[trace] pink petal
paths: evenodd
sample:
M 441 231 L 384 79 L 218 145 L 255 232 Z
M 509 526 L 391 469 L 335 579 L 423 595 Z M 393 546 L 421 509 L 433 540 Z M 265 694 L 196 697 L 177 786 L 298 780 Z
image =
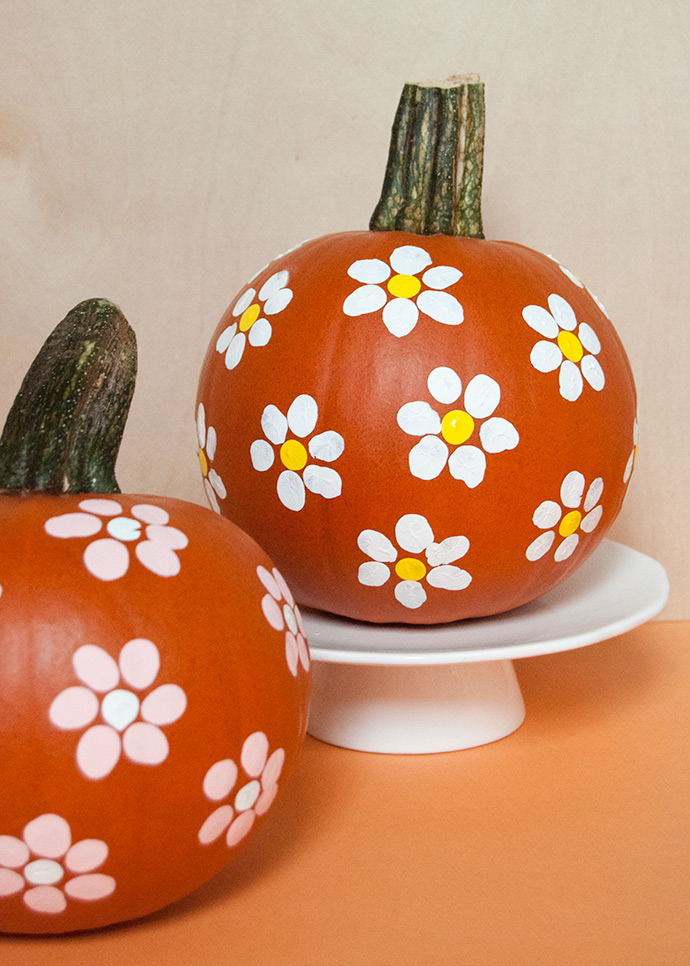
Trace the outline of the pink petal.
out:
M 278 784 L 267 787 L 255 804 L 255 811 L 257 815 L 261 816 L 265 814 L 273 803 L 278 792 Z
M 230 759 L 225 759 L 217 762 L 209 768 L 203 782 L 203 789 L 206 796 L 210 799 L 216 801 L 226 797 L 235 785 L 238 775 L 238 766 Z
M 65 819 L 53 813 L 45 813 L 28 823 L 25 827 L 23 833 L 24 841 L 35 854 L 45 858 L 56 859 L 64 855 L 71 846 L 71 834 L 70 827 Z
M 185 533 L 175 527 L 156 525 L 151 525 L 146 527 L 146 537 L 150 540 L 161 543 L 171 549 L 176 550 L 184 549 L 188 545 L 189 541 Z
M 57 727 L 68 730 L 79 729 L 83 728 L 94 720 L 98 713 L 99 707 L 99 700 L 91 689 L 81 686 L 72 686 L 59 693 L 51 704 L 49 711 L 49 718 Z
M 266 589 L 277 602 L 281 597 L 281 591 L 273 576 L 263 566 L 259 565 L 257 568 L 257 575 Z
M 97 873 L 80 875 L 68 881 L 65 885 L 65 892 L 72 898 L 84 901 L 93 901 L 105 898 L 114 892 L 116 884 L 115 879 L 110 876 Z
M 206 820 L 202 826 L 198 834 L 199 841 L 203 845 L 209 844 L 217 839 L 227 828 L 232 820 L 234 813 L 232 807 L 228 805 L 224 805 L 215 810 Z
M 127 572 L 129 565 L 129 552 L 126 546 L 118 540 L 111 538 L 103 538 L 90 543 L 85 550 L 83 559 L 86 567 L 92 575 L 104 581 L 111 581 L 121 578 Z
M 285 639 L 285 648 L 286 658 L 289 670 L 293 677 L 297 675 L 299 656 L 297 638 L 291 632 L 287 632 Z
M 72 663 L 77 677 L 95 691 L 100 692 L 109 691 L 118 685 L 120 678 L 119 670 L 117 664 L 112 656 L 102 648 L 96 645 L 83 645 L 74 652 Z
M 106 843 L 97 839 L 84 839 L 70 847 L 65 857 L 65 865 L 69 871 L 76 874 L 80 873 L 91 872 L 103 864 L 108 856 L 109 850 Z
M 169 521 L 169 515 L 167 511 L 162 508 L 153 505 L 141 504 L 131 508 L 131 512 L 134 517 L 145 523 L 154 525 L 165 526 Z
M 89 514 L 76 512 L 62 515 L 48 519 L 45 524 L 45 530 L 51 536 L 59 538 L 84 537 L 92 536 L 99 532 L 103 522 L 96 517 Z
M 262 599 L 261 604 L 262 610 L 266 619 L 270 626 L 279 631 L 283 630 L 285 625 L 282 610 L 278 603 L 270 594 L 266 594 Z
M 149 639 L 137 638 L 127 642 L 120 651 L 119 664 L 123 677 L 130 686 L 140 690 L 149 687 L 157 677 L 160 667 L 160 655 L 157 646 Z
M 255 820 L 255 814 L 253 810 L 249 810 L 240 814 L 231 824 L 226 835 L 226 844 L 230 847 L 237 845 L 248 833 L 251 829 Z
M 25 892 L 23 896 L 24 903 L 34 912 L 45 914 L 60 914 L 65 910 L 67 903 L 62 891 L 52 886 L 47 886 L 43 885 L 32 888 Z
M 0 835 L 0 865 L 12 869 L 19 868 L 25 865 L 29 861 L 30 855 L 27 845 L 21 840 L 13 836 L 5 835 Z
M 117 515 L 123 512 L 122 506 L 116 501 L 108 499 L 98 498 L 88 498 L 80 501 L 79 506 L 81 510 L 103 516 L 110 517 Z
M 135 552 L 141 564 L 156 575 L 165 577 L 176 576 L 180 571 L 181 567 L 180 562 L 175 552 L 159 540 L 146 540 L 136 545 Z
M 277 783 L 283 768 L 286 756 L 284 749 L 280 748 L 272 753 L 267 762 L 260 779 L 265 790 Z
M 289 587 L 286 582 L 281 573 L 274 566 L 273 571 L 273 575 L 278 586 L 284 598 L 291 607 L 294 607 L 294 599 Z
M 244 742 L 241 754 L 241 764 L 247 774 L 252 777 L 258 777 L 261 773 L 266 763 L 269 745 L 266 735 L 262 731 L 257 731 L 250 735 Z
M 18 873 L 6 868 L 0 868 L 0 898 L 4 898 L 18 893 L 22 891 L 25 885 L 25 879 Z
M 166 725 L 177 721 L 183 714 L 187 706 L 187 698 L 183 689 L 175 684 L 166 684 L 158 687 L 145 698 L 141 706 L 141 714 L 145 721 L 155 725 Z
M 297 634 L 297 639 L 299 654 L 299 658 L 304 670 L 308 672 L 310 667 L 310 652 L 305 638 L 301 634 Z
M 96 780 L 104 778 L 111 772 L 119 760 L 121 751 L 121 742 L 118 733 L 112 728 L 106 725 L 94 725 L 83 734 L 77 746 L 76 758 L 78 766 L 86 777 Z
M 125 753 L 130 760 L 140 764 L 151 765 L 159 765 L 166 759 L 169 753 L 169 746 L 166 736 L 157 726 L 144 722 L 136 722 L 127 729 L 123 736 L 123 748 Z

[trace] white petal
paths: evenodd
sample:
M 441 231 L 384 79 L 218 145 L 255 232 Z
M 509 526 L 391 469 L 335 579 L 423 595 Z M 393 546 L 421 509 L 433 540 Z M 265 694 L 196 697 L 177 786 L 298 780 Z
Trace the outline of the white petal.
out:
M 205 408 L 202 402 L 200 403 L 197 412 L 197 436 L 200 448 L 205 446 L 206 438 Z
M 238 328 L 237 323 L 233 323 L 233 324 L 225 328 L 221 333 L 216 343 L 216 350 L 220 353 L 224 353 L 230 344 Z
M 86 644 L 78 648 L 73 655 L 72 662 L 77 677 L 96 692 L 106 692 L 116 687 L 120 679 L 120 671 L 114 658 L 107 652 L 99 646 Z
M 153 524 L 146 527 L 145 534 L 149 542 L 154 541 L 167 547 L 174 550 L 184 549 L 188 546 L 189 540 L 186 534 L 176 527 Z
M 409 609 L 415 609 L 421 606 L 426 601 L 427 596 L 421 584 L 417 581 L 402 581 L 395 586 L 394 594 L 398 602 Z
M 555 550 L 554 558 L 557 562 L 561 562 L 564 560 L 569 558 L 575 550 L 579 541 L 579 537 L 577 533 L 573 533 L 564 539 L 560 546 Z
M 468 487 L 473 489 L 483 481 L 486 468 L 486 458 L 484 454 L 479 448 L 468 445 L 458 446 L 451 455 L 448 462 L 450 472 L 453 477 L 464 482 Z
M 168 741 L 164 733 L 155 725 L 147 722 L 137 721 L 124 732 L 122 739 L 123 750 L 130 760 L 139 764 L 150 765 L 159 765 L 168 757 L 169 751 Z
M 580 524 L 580 527 L 584 532 L 589 533 L 595 529 L 601 519 L 603 512 L 603 507 L 598 505 L 584 516 Z
M 253 288 L 248 288 L 238 299 L 232 311 L 232 315 L 236 317 L 242 314 L 253 302 L 257 291 Z
M 390 576 L 390 570 L 384 563 L 373 561 L 369 561 L 360 565 L 358 572 L 358 579 L 361 584 L 368 586 L 381 586 L 386 583 Z
M 91 574 L 100 579 L 106 581 L 120 579 L 127 571 L 129 567 L 129 553 L 125 544 L 116 539 L 105 538 L 91 542 L 86 548 L 83 555 L 84 564 Z
M 401 548 L 411 553 L 419 553 L 427 549 L 434 540 L 433 532 L 426 518 L 419 514 L 406 514 L 399 519 L 395 529 L 396 540 Z
M 410 436 L 421 436 L 440 433 L 442 426 L 440 417 L 426 401 L 413 401 L 403 405 L 397 413 L 397 422 L 401 429 Z
M 290 406 L 287 413 L 287 422 L 289 427 L 294 434 L 302 438 L 307 436 L 312 433 L 315 427 L 318 416 L 318 407 L 314 398 L 307 394 L 302 394 L 297 396 Z
M 141 705 L 141 713 L 144 720 L 152 724 L 164 726 L 175 722 L 182 716 L 187 706 L 187 697 L 183 689 L 175 684 L 165 684 L 156 688 L 146 696 Z
M 462 382 L 456 371 L 449 367 L 440 366 L 431 371 L 427 380 L 427 385 L 430 393 L 437 401 L 443 404 L 451 404 L 461 397 L 462 389 Z M 440 432 L 440 420 L 438 430 L 428 430 L 434 432 Z
M 391 562 L 396 560 L 397 556 L 397 552 L 394 546 L 387 536 L 377 531 L 370 529 L 366 529 L 361 532 L 358 537 L 357 542 L 358 547 L 366 554 L 374 560 L 381 562 L 386 561 Z
M 286 508 L 294 511 L 298 511 L 302 509 L 305 503 L 306 497 L 306 493 L 303 481 L 297 473 L 289 470 L 285 470 L 279 475 L 277 483 L 277 489 L 278 497 Z
M 250 344 L 255 347 L 261 347 L 266 345 L 270 341 L 272 334 L 272 327 L 266 318 L 260 318 L 249 328 L 248 339 Z
M 452 294 L 440 291 L 426 290 L 421 292 L 417 298 L 417 305 L 419 310 L 436 321 L 448 325 L 458 325 L 462 323 L 464 318 L 463 307 Z
M 472 581 L 471 575 L 466 571 L 456 567 L 447 565 L 441 565 L 431 569 L 427 575 L 427 582 L 434 587 L 454 591 L 466 589 Z
M 265 314 L 271 316 L 279 313 L 285 309 L 292 300 L 293 296 L 293 291 L 289 288 L 284 288 L 272 295 L 265 303 L 263 309 Z
M 203 484 L 207 499 L 212 510 L 220 515 L 220 508 L 217 497 L 210 483 L 208 478 L 203 480 Z
M 390 260 L 391 266 L 396 273 L 404 274 L 415 275 L 431 264 L 432 260 L 430 255 L 422 248 L 415 246 L 408 245 L 396 248 L 391 255 Z
M 605 384 L 605 377 L 601 366 L 596 358 L 592 355 L 587 355 L 582 359 L 581 364 L 582 372 L 585 378 L 592 388 L 598 391 L 602 390 Z
M 561 508 L 559 504 L 554 501 L 544 501 L 538 506 L 533 515 L 533 523 L 541 529 L 549 529 L 555 527 L 559 522 L 561 518 Z
M 363 285 L 350 294 L 345 300 L 343 306 L 343 311 L 347 316 L 354 317 L 375 312 L 382 308 L 387 302 L 387 295 L 386 291 L 377 285 Z
M 575 329 L 577 325 L 577 320 L 574 311 L 568 302 L 561 296 L 557 294 L 551 294 L 548 298 L 548 302 L 549 308 L 555 320 L 561 329 L 571 331 Z
M 578 471 L 572 471 L 566 475 L 561 486 L 560 494 L 563 505 L 570 508 L 577 508 L 581 503 L 585 485 L 585 477 Z
M 275 457 L 274 451 L 270 445 L 266 440 L 255 440 L 250 447 L 250 455 L 252 464 L 257 471 L 263 472 L 269 469 L 273 464 Z
M 480 428 L 480 439 L 485 452 L 496 453 L 514 449 L 519 443 L 519 435 L 512 423 L 500 417 L 492 417 L 483 423 Z
M 534 346 L 530 354 L 530 360 L 534 368 L 541 372 L 546 373 L 553 371 L 560 366 L 563 360 L 563 355 L 560 349 L 555 342 L 539 341 Z
M 400 338 L 410 333 L 416 326 L 419 314 L 417 307 L 411 299 L 403 298 L 394 298 L 385 305 L 383 312 L 383 321 L 390 333 Z
M 344 438 L 338 433 L 330 430 L 312 437 L 309 442 L 308 447 L 310 455 L 314 458 L 327 462 L 332 462 L 341 456 L 344 450 Z
M 452 563 L 461 558 L 467 553 L 470 545 L 469 540 L 464 536 L 453 536 L 447 538 L 439 543 L 432 543 L 427 550 L 426 555 L 428 561 L 431 566 L 438 566 Z
M 131 508 L 131 514 L 138 520 L 148 524 L 165 526 L 170 519 L 169 513 L 163 508 L 159 506 L 148 504 L 137 504 Z
M 559 267 L 564 274 L 579 287 L 582 288 L 584 287 L 582 282 L 580 278 L 563 265 L 559 263 Z
M 551 547 L 555 539 L 555 532 L 552 530 L 541 534 L 529 545 L 526 551 L 526 555 L 527 559 L 534 562 L 544 556 Z
M 457 268 L 450 266 L 436 266 L 427 270 L 422 277 L 424 284 L 433 289 L 444 289 L 455 283 L 461 278 L 463 273 Z
M 48 519 L 45 524 L 45 530 L 50 536 L 61 538 L 94 536 L 102 528 L 102 521 L 92 514 L 75 512 L 64 514 Z
M 342 491 L 342 481 L 340 476 L 333 468 L 312 465 L 308 465 L 304 471 L 304 484 L 311 492 L 319 494 L 327 499 L 331 499 L 340 496 Z
M 147 688 L 153 683 L 160 669 L 160 654 L 156 645 L 150 640 L 143 638 L 136 638 L 129 641 L 122 647 L 119 657 L 119 665 L 124 679 L 130 686 L 140 690 Z
M 209 427 L 206 439 L 206 453 L 209 460 L 213 460 L 216 451 L 217 443 L 217 435 L 214 427 Z
M 246 335 L 242 332 L 238 332 L 232 339 L 227 350 L 225 357 L 225 365 L 228 370 L 234 369 L 239 363 L 242 357 L 246 343 Z
M 588 489 L 584 504 L 584 508 L 585 512 L 589 512 L 599 501 L 603 492 L 604 486 L 603 480 L 599 477 L 594 480 Z
M 560 367 L 559 376 L 559 383 L 560 393 L 567 401 L 574 401 L 578 399 L 581 394 L 583 387 L 583 382 L 580 370 L 575 363 L 569 360 L 565 360 Z
M 286 418 L 276 406 L 270 404 L 264 408 L 261 418 L 261 426 L 268 440 L 277 445 L 284 443 L 287 436 L 288 422 Z
M 627 484 L 632 474 L 635 461 L 635 450 L 634 448 L 630 455 L 625 468 L 623 478 L 623 482 Z
M 227 495 L 227 492 L 222 480 L 218 473 L 214 469 L 210 469 L 208 479 L 210 484 L 219 498 L 225 499 Z
M 544 337 L 553 339 L 557 337 L 559 329 L 558 325 L 552 315 L 544 308 L 538 305 L 528 305 L 523 309 L 522 314 L 523 318 L 531 328 Z
M 347 274 L 358 282 L 366 284 L 377 284 L 386 280 L 390 275 L 390 267 L 383 260 L 376 259 L 364 259 L 356 261 L 350 266 Z
M 483 419 L 493 414 L 501 398 L 501 392 L 499 384 L 492 378 L 484 374 L 477 374 L 468 384 L 465 391 L 464 400 L 465 409 L 474 419 Z
M 82 729 L 94 720 L 99 710 L 99 700 L 91 689 L 81 686 L 71 686 L 62 691 L 53 699 L 48 712 L 49 718 L 57 727 L 67 730 Z
M 592 291 L 588 290 L 591 297 L 602 313 L 609 319 L 609 315 L 604 305 L 596 295 Z
M 259 291 L 259 300 L 265 301 L 275 296 L 285 289 L 289 279 L 289 272 L 285 269 L 271 275 L 263 285 Z
M 586 323 L 581 323 L 579 327 L 577 335 L 584 348 L 595 355 L 599 353 L 601 349 L 601 343 L 593 329 Z
M 436 435 L 426 435 L 411 450 L 409 454 L 409 465 L 411 474 L 419 479 L 428 480 L 437 478 L 444 468 L 448 459 L 448 446 Z

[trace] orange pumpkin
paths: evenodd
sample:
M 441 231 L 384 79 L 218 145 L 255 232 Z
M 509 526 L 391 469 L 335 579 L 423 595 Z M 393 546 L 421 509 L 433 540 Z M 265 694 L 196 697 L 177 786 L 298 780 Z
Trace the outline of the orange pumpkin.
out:
M 305 733 L 309 690 L 308 653 L 297 606 L 279 571 L 252 539 L 205 508 L 174 499 L 119 493 L 112 469 L 133 386 L 136 353 L 132 332 L 114 305 L 96 300 L 79 305 L 56 329 L 32 367 L 11 412 L 0 446 L 0 664 L 1 668 L 0 751 L 3 793 L 0 805 L 0 931 L 34 933 L 88 929 L 141 916 L 186 895 L 225 866 L 260 825 L 294 765 Z
M 272 262 L 238 293 L 220 322 L 208 349 L 199 383 L 198 412 L 213 429 L 218 445 L 201 460 L 210 501 L 264 546 L 288 578 L 301 605 L 374 622 L 436 623 L 500 613 L 537 597 L 561 582 L 591 554 L 617 515 L 628 484 L 636 442 L 636 393 L 626 353 L 603 307 L 578 277 L 553 258 L 514 243 L 484 240 L 480 212 L 483 88 L 476 80 L 456 79 L 443 86 L 406 85 L 396 119 L 383 193 L 369 231 L 334 234 L 305 243 Z

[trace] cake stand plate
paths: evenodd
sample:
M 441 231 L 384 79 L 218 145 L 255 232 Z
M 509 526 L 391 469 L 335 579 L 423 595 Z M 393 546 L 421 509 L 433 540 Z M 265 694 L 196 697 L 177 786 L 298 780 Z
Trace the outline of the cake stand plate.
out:
M 517 729 L 525 719 L 525 706 L 512 660 L 573 649 L 612 638 L 648 621 L 662 610 L 668 598 L 668 577 L 658 561 L 611 540 L 604 540 L 590 558 L 563 584 L 534 601 L 501 615 L 440 625 L 369 624 L 305 608 L 301 609 L 313 660 L 312 699 L 308 730 L 311 735 L 328 743 L 361 751 L 400 754 L 434 753 L 475 747 L 505 737 Z

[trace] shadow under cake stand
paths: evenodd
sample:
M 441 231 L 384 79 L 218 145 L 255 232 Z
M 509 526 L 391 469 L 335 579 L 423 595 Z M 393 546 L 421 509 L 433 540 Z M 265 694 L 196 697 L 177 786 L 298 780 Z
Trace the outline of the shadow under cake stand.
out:
M 400 754 L 434 753 L 475 747 L 511 735 L 525 720 L 525 706 L 512 661 L 516 659 L 568 650 L 610 639 L 646 622 L 659 613 L 667 601 L 669 587 L 666 572 L 659 562 L 626 546 L 604 539 L 589 559 L 561 585 L 536 600 L 501 615 L 440 625 L 403 625 L 360 622 L 305 608 L 302 612 L 312 657 L 312 699 L 308 732 L 316 738 L 335 745 L 361 751 Z

